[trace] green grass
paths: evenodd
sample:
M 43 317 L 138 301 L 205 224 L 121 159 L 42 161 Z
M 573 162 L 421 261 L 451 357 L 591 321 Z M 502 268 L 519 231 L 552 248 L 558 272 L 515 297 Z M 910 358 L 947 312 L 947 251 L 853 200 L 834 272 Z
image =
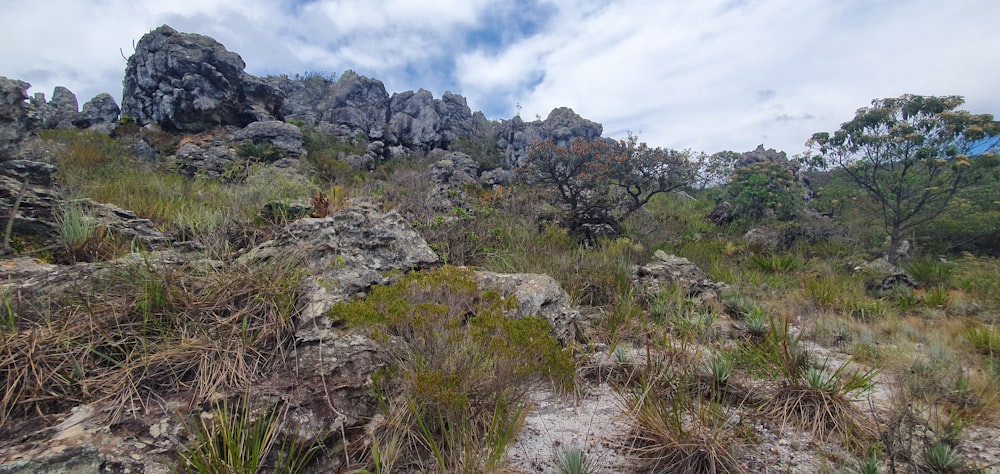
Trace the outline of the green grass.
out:
M 263 204 L 274 201 L 306 200 L 314 189 L 309 183 L 280 170 L 270 169 L 252 172 L 247 180 L 241 183 L 227 183 L 205 178 L 186 178 L 163 164 L 145 162 L 130 155 L 121 143 L 101 134 L 75 131 L 50 131 L 42 135 L 59 146 L 57 180 L 72 196 L 89 198 L 98 202 L 109 203 L 132 211 L 141 217 L 152 220 L 160 229 L 176 231 L 182 241 L 202 234 L 225 230 L 235 223 L 254 223 Z
M 223 400 L 207 415 L 196 415 L 195 420 L 184 424 L 192 440 L 185 446 L 181 446 L 179 453 L 182 460 L 182 467 L 188 472 L 203 474 L 227 473 L 236 474 L 255 474 L 265 470 L 279 474 L 294 474 L 303 471 L 319 452 L 322 445 L 307 446 L 293 440 L 280 441 L 281 426 L 288 423 L 285 409 L 275 406 L 255 412 L 248 394 L 237 403 L 231 404 Z

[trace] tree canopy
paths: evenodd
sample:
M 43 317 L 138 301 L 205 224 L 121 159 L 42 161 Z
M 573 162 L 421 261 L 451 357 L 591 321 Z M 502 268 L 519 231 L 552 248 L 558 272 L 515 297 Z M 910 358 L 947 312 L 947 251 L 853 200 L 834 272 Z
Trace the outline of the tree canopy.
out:
M 947 205 L 957 192 L 974 178 L 973 163 L 981 157 L 974 156 L 974 150 L 993 149 L 1000 138 L 1000 124 L 989 114 L 974 115 L 964 110 L 954 110 L 965 101 L 959 96 L 923 96 L 908 94 L 900 97 L 872 100 L 872 106 L 858 109 L 853 120 L 846 122 L 835 133 L 815 133 L 809 142 L 811 148 L 819 152 L 818 164 L 839 166 L 861 189 L 878 203 L 889 237 L 888 260 L 897 264 L 897 248 L 906 231 L 931 221 L 947 209 Z
M 672 191 L 691 184 L 698 168 L 689 158 L 690 152 L 650 147 L 630 133 L 627 138 L 618 141 L 606 140 L 588 141 L 576 140 L 568 147 L 559 146 L 550 141 L 531 143 L 522 171 L 530 181 L 547 185 L 555 191 L 556 198 L 567 214 L 569 228 L 575 232 L 586 234 L 590 226 L 609 226 L 612 233 L 619 233 L 621 221 L 647 204 L 655 195 Z

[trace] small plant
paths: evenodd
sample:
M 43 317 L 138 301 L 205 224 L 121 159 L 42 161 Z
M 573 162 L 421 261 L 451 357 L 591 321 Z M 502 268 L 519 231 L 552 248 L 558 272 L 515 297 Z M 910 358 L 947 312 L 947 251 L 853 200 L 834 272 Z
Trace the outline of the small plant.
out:
M 800 259 L 796 256 L 791 254 L 769 254 L 765 255 L 755 255 L 750 257 L 749 261 L 752 266 L 762 271 L 772 273 L 785 273 L 792 272 L 801 267 L 802 263 Z
M 104 237 L 105 229 L 99 225 L 95 218 L 86 214 L 80 204 L 71 204 L 64 207 L 57 218 L 57 229 L 60 240 L 65 250 L 73 261 L 87 260 L 89 255 Z
M 17 304 L 14 298 L 5 287 L 0 286 L 0 334 L 7 332 L 15 332 L 17 329 Z
M 878 461 L 877 453 L 873 450 L 869 456 L 863 457 L 857 462 L 857 470 L 858 474 L 879 474 L 881 471 Z
M 922 459 L 923 467 L 933 473 L 948 473 L 957 472 L 963 464 L 957 450 L 952 446 L 942 441 L 938 441 L 931 445 L 924 448 L 922 452 Z
M 878 319 L 885 315 L 886 309 L 881 300 L 859 300 L 850 303 L 849 308 L 850 313 L 853 318 L 859 321 L 866 322 L 870 322 Z
M 841 364 L 836 370 L 830 371 L 825 363 L 817 367 L 808 367 L 788 373 L 785 386 L 779 389 L 768 402 L 764 411 L 766 415 L 775 418 L 783 425 L 790 424 L 806 430 L 818 439 L 825 440 L 837 439 L 857 448 L 876 434 L 871 420 L 863 416 L 851 403 L 859 393 L 869 390 L 877 373 L 874 369 L 864 372 L 858 370 L 848 371 L 848 363 Z
M 574 446 L 565 447 L 559 451 L 557 459 L 557 469 L 560 474 L 589 474 L 594 472 L 594 467 L 592 461 L 585 452 Z
M 282 158 L 283 154 L 281 148 L 269 143 L 262 143 L 258 144 L 251 141 L 247 141 L 237 145 L 236 149 L 238 156 L 254 161 L 266 163 L 272 163 Z
M 656 364 L 641 375 L 639 384 L 625 393 L 624 400 L 632 425 L 632 440 L 628 449 L 640 462 L 645 472 L 689 472 L 709 473 L 744 472 L 737 460 L 737 452 L 740 442 L 725 410 L 718 403 L 706 401 L 688 391 L 672 385 L 677 380 L 686 378 L 682 372 L 679 377 L 667 376 L 662 366 Z
M 931 308 L 943 308 L 947 307 L 951 299 L 949 292 L 946 288 L 940 286 L 936 286 L 927 290 L 920 299 L 922 304 Z
M 730 292 L 721 294 L 721 300 L 728 312 L 738 318 L 742 318 L 752 314 L 753 311 L 760 310 L 755 301 L 752 299 L 735 292 Z
M 975 350 L 984 355 L 991 356 L 996 354 L 1000 354 L 1000 332 L 992 327 L 978 324 L 967 327 L 962 333 Z
M 769 314 L 764 310 L 754 306 L 750 313 L 746 315 L 744 321 L 746 325 L 746 330 L 748 335 L 751 339 L 758 340 L 764 338 L 771 330 L 771 319 Z
M 919 258 L 908 261 L 904 266 L 904 269 L 908 275 L 912 276 L 921 286 L 927 287 L 944 285 L 948 283 L 955 269 L 955 265 L 938 259 L 928 258 Z
M 235 474 L 255 474 L 264 469 L 266 460 L 273 449 L 278 448 L 275 465 L 272 472 L 284 474 L 300 473 L 318 452 L 319 445 L 306 448 L 293 440 L 277 445 L 279 429 L 285 418 L 285 411 L 277 407 L 271 407 L 256 417 L 251 409 L 249 396 L 245 396 L 235 407 L 224 401 L 217 405 L 211 413 L 198 416 L 196 421 L 185 426 L 192 437 L 192 442 L 179 452 L 186 468 L 200 474 L 230 473 Z

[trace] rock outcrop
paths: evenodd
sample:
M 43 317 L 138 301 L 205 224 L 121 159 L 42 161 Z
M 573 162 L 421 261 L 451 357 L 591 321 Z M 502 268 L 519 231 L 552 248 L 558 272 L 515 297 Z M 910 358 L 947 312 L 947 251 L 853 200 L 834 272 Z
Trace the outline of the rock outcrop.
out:
M 517 298 L 519 304 L 516 314 L 509 315 L 516 318 L 534 316 L 548 320 L 552 326 L 552 334 L 561 344 L 568 345 L 584 339 L 585 323 L 578 310 L 571 305 L 569 295 L 554 278 L 543 274 L 502 274 L 484 271 L 475 272 L 475 278 L 480 289 L 491 289 L 506 297 L 512 296 Z
M 9 159 L 15 155 L 19 145 L 34 130 L 41 125 L 41 121 L 34 112 L 33 108 L 28 102 L 27 90 L 31 87 L 27 82 L 9 79 L 0 75 L 0 161 Z
M 730 290 L 729 285 L 711 280 L 698 266 L 684 258 L 666 254 L 661 250 L 657 250 L 649 264 L 633 267 L 630 278 L 637 287 L 643 288 L 647 295 L 655 295 L 672 286 L 683 288 L 688 297 L 697 297 L 708 303 L 718 299 L 719 293 Z
M 240 56 L 208 36 L 179 32 L 165 25 L 143 36 L 136 46 L 136 51 L 128 60 L 124 81 L 122 113 L 142 125 L 154 123 L 168 130 L 201 131 L 220 125 L 244 127 L 252 122 L 280 118 L 282 94 L 261 80 L 244 72 L 245 64 Z
M 77 98 L 74 93 L 65 87 L 57 85 L 54 89 L 52 99 L 46 103 L 44 93 L 37 93 L 29 100 L 35 109 L 38 116 L 41 120 L 41 127 L 45 129 L 52 129 L 59 128 L 66 129 L 73 128 L 73 122 L 79 117 L 79 106 Z
M 73 120 L 73 125 L 82 128 L 88 128 L 96 125 L 107 124 L 115 124 L 118 120 L 120 112 L 120 108 L 111 95 L 107 93 L 101 93 L 85 103 L 77 119 Z
M 567 107 L 561 107 L 553 110 L 545 120 L 538 120 L 531 122 L 525 122 L 518 116 L 501 123 L 494 132 L 497 139 L 497 144 L 504 153 L 507 164 L 511 166 L 519 166 L 526 156 L 526 148 L 528 144 L 537 141 L 552 141 L 560 146 L 568 146 L 574 139 L 595 140 L 601 137 L 603 130 L 602 125 L 583 118 Z

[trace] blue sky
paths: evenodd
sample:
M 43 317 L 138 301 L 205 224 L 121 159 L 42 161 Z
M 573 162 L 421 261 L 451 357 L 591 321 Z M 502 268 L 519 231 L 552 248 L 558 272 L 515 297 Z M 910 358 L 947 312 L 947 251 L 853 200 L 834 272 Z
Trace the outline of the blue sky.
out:
M 623 137 L 630 130 L 652 145 L 712 152 L 727 149 L 746 152 L 760 144 L 796 155 L 813 132 L 832 131 L 873 99 L 910 93 L 965 96 L 967 111 L 1000 115 L 1000 3 L 993 0 L 447 0 L 420 1 L 406 0 L 43 0 L 7 3 L 0 19 L 0 75 L 33 83 L 31 91 L 51 96 L 54 85 L 65 85 L 76 93 L 81 104 L 101 91 L 120 98 L 125 56 L 143 34 L 164 23 L 181 31 L 208 34 L 242 56 L 251 74 L 341 73 L 348 68 L 383 81 L 389 93 L 426 88 L 439 98 L 446 90 L 466 96 L 472 110 L 482 110 L 489 118 L 510 118 L 520 108 L 523 119 L 544 118 L 553 107 L 569 106 L 585 117 L 603 124 L 606 136 Z

